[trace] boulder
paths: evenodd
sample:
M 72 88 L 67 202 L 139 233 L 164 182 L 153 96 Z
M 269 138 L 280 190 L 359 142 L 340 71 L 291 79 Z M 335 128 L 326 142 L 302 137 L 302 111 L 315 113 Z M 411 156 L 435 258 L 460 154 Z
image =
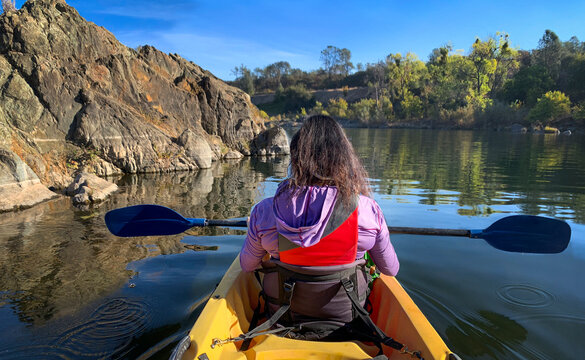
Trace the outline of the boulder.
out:
M 230 150 L 222 157 L 225 159 L 240 159 L 244 157 L 244 155 L 238 151 L 234 150 Z
M 211 167 L 214 154 L 209 144 L 202 133 L 197 134 L 188 128 L 181 135 L 177 140 L 177 143 L 183 147 L 185 151 L 185 155 L 189 158 L 194 160 L 198 167 L 202 169 L 206 169 Z
M 69 185 L 65 191 L 67 195 L 72 196 L 73 203 L 77 205 L 85 204 L 98 203 L 103 201 L 112 193 L 118 189 L 117 185 L 90 173 L 80 172 L 75 177 L 73 182 Z
M 258 135 L 251 143 L 250 150 L 253 155 L 265 156 L 282 155 L 290 154 L 290 149 L 288 137 L 285 130 L 282 127 L 278 126 L 266 130 Z

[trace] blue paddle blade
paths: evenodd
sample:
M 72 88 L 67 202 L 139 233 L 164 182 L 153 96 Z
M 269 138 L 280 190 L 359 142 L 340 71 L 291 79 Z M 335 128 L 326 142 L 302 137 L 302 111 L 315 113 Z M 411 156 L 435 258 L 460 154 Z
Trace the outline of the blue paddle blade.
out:
M 111 233 L 117 236 L 124 237 L 146 236 L 169 235 L 178 234 L 183 232 L 194 226 L 205 226 L 205 219 L 188 219 L 173 210 L 163 206 L 157 205 L 138 205 L 116 209 L 108 212 L 105 216 L 105 221 L 108 228 Z
M 507 216 L 499 220 L 494 223 L 486 229 L 471 237 L 482 238 L 492 246 L 501 250 L 512 252 L 535 253 L 559 253 L 566 249 L 570 240 L 571 234 L 570 226 L 566 222 L 554 219 L 537 216 L 523 215 Z

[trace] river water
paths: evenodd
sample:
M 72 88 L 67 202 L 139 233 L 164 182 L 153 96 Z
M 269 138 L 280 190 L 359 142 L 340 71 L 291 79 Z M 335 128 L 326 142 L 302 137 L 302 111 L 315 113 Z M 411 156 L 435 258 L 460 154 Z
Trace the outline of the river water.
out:
M 489 132 L 367 129 L 346 130 L 370 174 L 374 198 L 379 202 L 390 226 L 483 229 L 504 216 L 519 214 L 541 215 L 569 222 L 573 233 L 568 249 L 558 254 L 511 253 L 495 249 L 481 239 L 394 234 L 392 240 L 402 265 L 397 277 L 451 349 L 465 359 L 585 359 L 585 281 L 585 138 L 577 136 L 517 135 Z M 286 176 L 288 157 L 279 157 L 216 163 L 212 169 L 182 173 L 127 176 L 114 179 L 121 190 L 97 208 L 74 209 L 68 198 L 54 200 L 20 212 L 0 214 L 0 359 L 166 359 L 175 343 L 193 325 L 206 299 L 240 249 L 244 236 L 243 230 L 218 228 L 194 229 L 185 234 L 163 237 L 117 238 L 107 232 L 103 216 L 110 209 L 137 204 L 154 203 L 171 207 L 187 217 L 246 218 L 254 203 L 273 194 L 279 182 Z

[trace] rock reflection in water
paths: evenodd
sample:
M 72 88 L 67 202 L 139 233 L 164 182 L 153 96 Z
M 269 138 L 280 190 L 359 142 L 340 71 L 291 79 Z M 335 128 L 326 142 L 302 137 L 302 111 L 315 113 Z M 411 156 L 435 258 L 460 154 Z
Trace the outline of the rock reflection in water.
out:
M 84 213 L 75 211 L 72 207 L 69 199 L 60 199 L 25 210 L 9 214 L 3 214 L 0 218 L 0 225 L 3 230 L 0 236 L 0 288 L 7 293 L 5 297 L 21 322 L 32 324 L 41 324 L 58 314 L 66 314 L 74 311 L 81 305 L 95 298 L 115 286 L 120 286 L 128 275 L 123 267 L 118 271 L 112 271 L 112 259 L 103 253 L 99 244 L 106 238 L 105 230 L 91 225 L 92 221 L 84 221 L 80 217 Z M 132 256 L 133 248 L 126 251 L 118 248 L 116 258 L 123 256 Z
M 72 207 L 69 198 L 59 199 L 22 211 L 0 215 L 0 288 L 2 292 L 0 307 L 10 307 L 21 323 L 32 325 L 41 325 L 54 318 L 74 313 L 86 305 L 122 287 L 132 275 L 126 264 L 148 257 L 189 251 L 180 242 L 183 235 L 161 237 L 117 238 L 107 232 L 104 222 L 104 214 L 111 209 L 138 204 L 154 203 L 171 207 L 187 217 L 204 217 L 212 219 L 247 217 L 258 196 L 258 183 L 275 174 L 286 174 L 287 159 L 249 159 L 235 163 L 217 162 L 211 169 L 189 172 L 137 175 L 125 177 L 119 180 L 120 191 L 107 201 L 87 211 L 82 211 Z M 242 230 L 216 228 L 192 229 L 193 234 L 243 234 Z M 0 315 L 0 323 L 5 315 L 4 310 Z

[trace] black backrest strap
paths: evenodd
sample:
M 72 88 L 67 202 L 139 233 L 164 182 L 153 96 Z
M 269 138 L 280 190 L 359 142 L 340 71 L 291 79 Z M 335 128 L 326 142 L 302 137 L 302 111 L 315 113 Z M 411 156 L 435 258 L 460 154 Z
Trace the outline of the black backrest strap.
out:
M 269 331 L 268 330 L 277 323 L 280 318 L 290 309 L 290 300 L 293 294 L 295 283 L 287 282 L 285 285 L 285 291 L 284 291 L 286 299 L 288 299 L 288 303 L 283 305 L 266 321 L 260 325 L 256 327 L 257 320 L 253 321 L 256 314 L 256 309 L 251 322 L 249 331 L 239 336 L 237 340 L 244 340 L 244 341 L 240 350 L 243 351 L 247 350 L 252 339 L 258 336 L 273 333 L 288 331 L 292 330 L 292 328 L 280 328 Z M 260 302 L 257 306 L 260 307 Z
M 387 336 L 372 320 L 369 316 L 369 313 L 360 304 L 358 298 L 355 293 L 354 289 L 354 285 L 351 281 L 347 279 L 340 280 L 347 294 L 350 299 L 355 310 L 357 314 L 379 340 L 382 343 L 397 350 L 402 350 L 404 347 L 404 345 Z

